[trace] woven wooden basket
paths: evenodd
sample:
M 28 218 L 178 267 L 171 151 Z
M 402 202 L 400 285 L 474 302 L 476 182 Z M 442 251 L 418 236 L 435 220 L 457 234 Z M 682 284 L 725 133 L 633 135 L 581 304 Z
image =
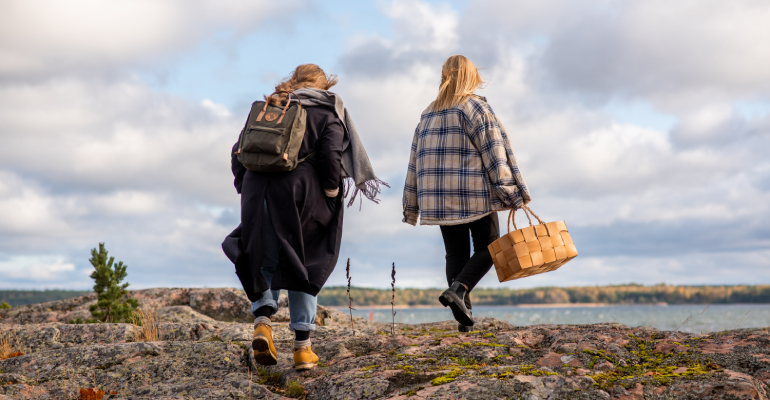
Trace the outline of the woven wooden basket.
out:
M 555 270 L 578 255 L 575 245 L 568 231 L 564 221 L 549 222 L 545 223 L 526 206 L 521 207 L 529 221 L 530 226 L 519 230 L 516 226 L 514 218 L 515 209 L 510 211 L 508 219 L 508 234 L 502 236 L 488 246 L 500 282 L 513 280 Z M 530 217 L 530 212 L 540 224 L 534 226 Z M 514 230 L 510 231 L 512 222 Z

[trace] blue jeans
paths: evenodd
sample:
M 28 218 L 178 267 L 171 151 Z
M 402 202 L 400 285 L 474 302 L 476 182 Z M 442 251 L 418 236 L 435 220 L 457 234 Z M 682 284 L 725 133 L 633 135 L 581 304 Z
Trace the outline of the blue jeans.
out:
M 290 318 L 289 329 L 304 331 L 315 330 L 315 321 L 317 305 L 317 297 L 301 292 L 289 290 L 288 295 Z M 269 285 L 279 262 L 280 248 L 277 235 L 270 219 L 266 202 L 265 201 L 262 228 L 262 244 L 265 250 L 261 270 L 261 274 Z M 274 315 L 278 310 L 278 301 L 280 290 L 264 290 L 260 299 L 252 303 L 251 312 L 255 312 L 258 308 L 265 306 L 272 308 Z

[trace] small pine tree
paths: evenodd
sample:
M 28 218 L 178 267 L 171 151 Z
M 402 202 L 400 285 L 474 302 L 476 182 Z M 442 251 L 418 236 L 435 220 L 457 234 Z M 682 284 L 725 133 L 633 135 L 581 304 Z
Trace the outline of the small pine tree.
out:
M 0 309 L 8 309 L 12 308 L 12 306 L 6 302 L 4 301 L 3 300 L 0 304 Z
M 97 296 L 97 303 L 89 307 L 91 314 L 97 321 L 106 322 L 128 322 L 132 314 L 139 304 L 136 299 L 126 298 L 128 283 L 120 284 L 127 275 L 127 266 L 121 261 L 113 265 L 114 257 L 107 258 L 108 254 L 103 243 L 100 243 L 98 253 L 96 248 L 91 250 L 92 257 L 90 261 L 95 270 L 90 276 L 95 282 L 93 288 Z

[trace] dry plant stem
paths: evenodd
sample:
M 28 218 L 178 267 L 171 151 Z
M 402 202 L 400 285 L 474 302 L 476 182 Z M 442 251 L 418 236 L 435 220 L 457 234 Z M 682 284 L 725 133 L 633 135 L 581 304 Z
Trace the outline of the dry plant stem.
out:
M 247 369 L 249 380 L 248 390 L 249 392 L 249 399 L 251 400 L 253 392 L 252 391 L 252 381 L 253 377 L 251 369 L 247 367 Z
M 395 263 L 393 263 L 392 266 L 392 271 L 391 276 L 392 280 L 391 284 L 392 288 L 391 305 L 392 309 L 392 320 L 391 335 L 394 335 L 395 329 L 395 317 L 396 313 L 394 309 L 395 289 L 395 277 L 396 273 L 395 268 Z
M 752 311 L 750 310 L 749 310 L 742 316 L 732 329 L 737 329 L 746 321 L 747 317 L 747 315 Z
M 352 312 L 353 308 L 352 307 L 352 298 L 350 294 L 351 283 L 350 270 L 350 260 L 348 257 L 347 261 L 346 270 L 346 277 L 348 282 L 347 285 L 347 293 L 349 300 L 350 319 L 351 321 L 351 329 L 354 330 L 354 326 Z
M 151 342 L 158 341 L 160 340 L 159 327 L 160 323 L 158 314 L 157 313 L 157 307 L 144 307 L 134 311 L 132 318 L 132 324 L 142 327 L 141 334 L 141 340 Z
M 4 359 L 9 357 L 14 352 L 13 348 L 15 343 L 15 331 L 9 329 L 4 332 L 0 332 L 0 359 Z
M 683 325 L 687 324 L 692 318 L 692 316 L 689 316 L 679 324 L 676 329 L 675 332 L 679 332 L 679 331 L 682 326 Z

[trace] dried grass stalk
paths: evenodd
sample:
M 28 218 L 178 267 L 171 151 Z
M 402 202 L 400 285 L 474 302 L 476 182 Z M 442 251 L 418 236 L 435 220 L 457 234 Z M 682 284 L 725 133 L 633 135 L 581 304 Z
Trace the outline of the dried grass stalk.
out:
M 19 355 L 19 352 L 13 351 L 17 341 L 16 338 L 16 334 L 14 330 L 6 330 L 4 331 L 0 331 L 0 359 L 4 359 Z
M 349 305 L 351 324 L 351 329 L 355 330 L 354 329 L 354 326 L 352 312 L 353 309 L 352 304 L 352 298 L 350 294 L 351 285 L 350 268 L 350 260 L 348 257 L 347 261 L 346 270 L 346 277 L 348 282 L 347 285 L 347 294 L 349 298 Z
M 395 318 L 396 312 L 394 308 L 395 294 L 395 284 L 396 280 L 395 278 L 396 272 L 395 267 L 395 263 L 393 263 L 392 266 L 392 271 L 391 276 L 392 280 L 391 284 L 392 288 L 391 305 L 392 309 L 392 321 L 391 334 L 394 335 L 395 331 Z
M 160 341 L 159 326 L 160 324 L 157 307 L 143 307 L 134 311 L 131 318 L 133 324 L 142 328 L 141 331 L 140 340 L 149 342 Z

